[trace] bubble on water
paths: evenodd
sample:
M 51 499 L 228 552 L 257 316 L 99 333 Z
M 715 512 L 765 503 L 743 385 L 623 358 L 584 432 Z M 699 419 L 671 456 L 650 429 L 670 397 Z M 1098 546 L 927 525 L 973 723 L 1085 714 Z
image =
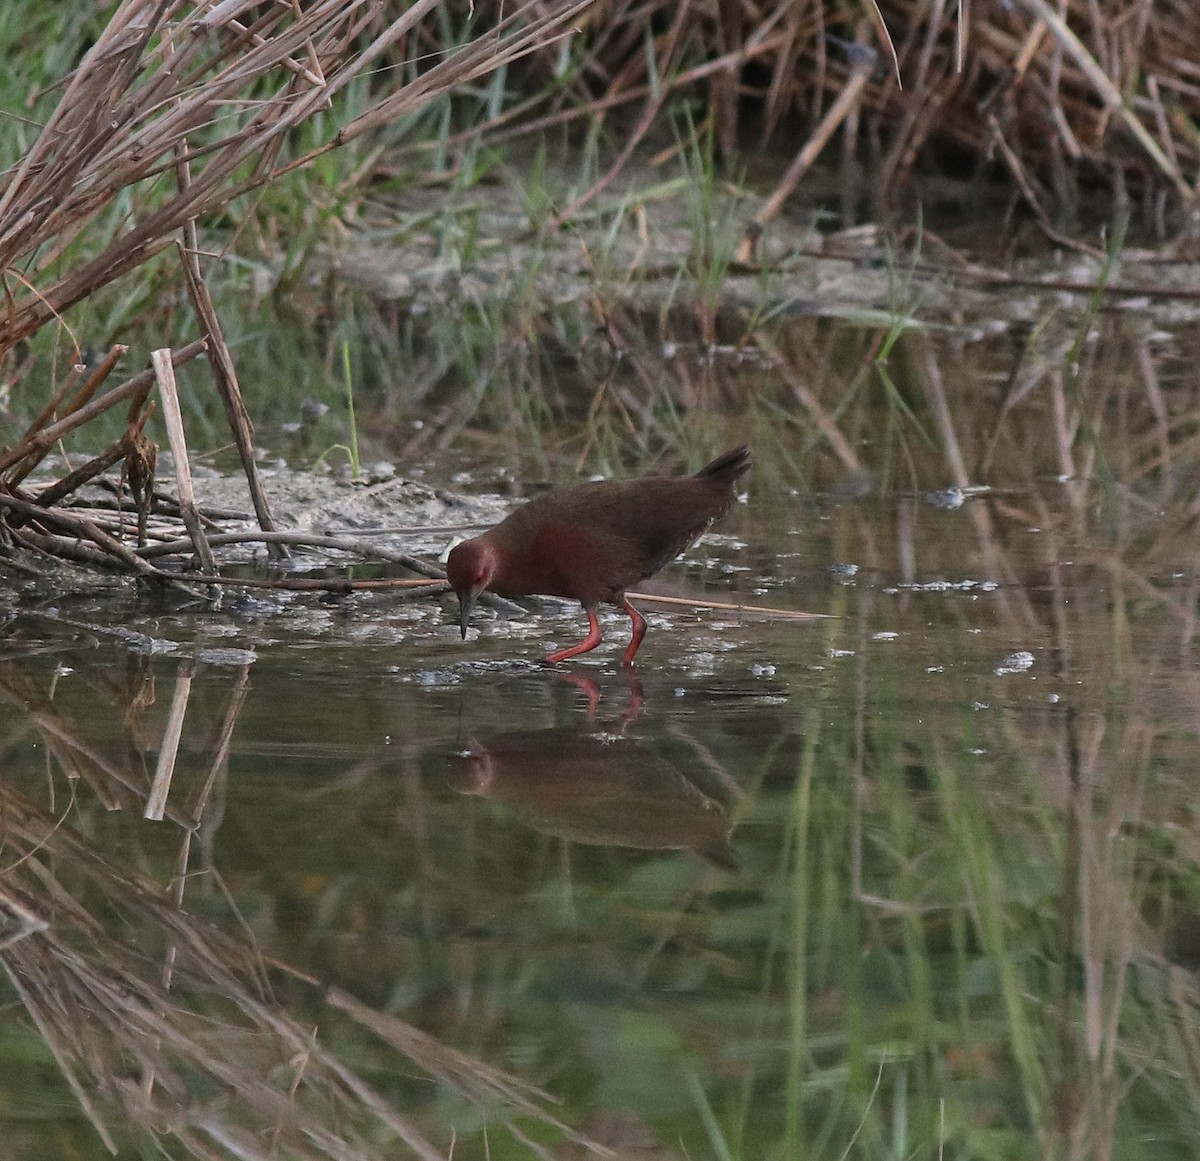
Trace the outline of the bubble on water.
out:
M 872 635 L 872 640 L 879 641 L 889 641 L 899 639 L 899 633 L 891 631 L 880 631 Z
M 1007 656 L 995 671 L 997 675 L 1004 675 L 1025 672 L 1033 666 L 1035 659 L 1033 654 L 1027 651 L 1017 651 Z
M 752 664 L 749 668 L 752 675 L 756 677 L 773 676 L 776 674 L 776 667 L 771 664 Z
M 855 651 L 848 649 L 830 648 L 826 650 L 826 655 L 831 658 L 838 658 L 851 657 L 855 656 Z
M 954 510 L 962 506 L 966 497 L 962 489 L 956 487 L 952 487 L 928 493 L 923 498 L 933 506 L 945 510 Z

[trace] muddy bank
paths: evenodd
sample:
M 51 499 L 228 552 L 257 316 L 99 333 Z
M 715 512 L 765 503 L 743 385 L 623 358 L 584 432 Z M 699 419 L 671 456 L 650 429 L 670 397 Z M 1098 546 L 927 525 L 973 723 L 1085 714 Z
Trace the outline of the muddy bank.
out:
M 371 549 L 419 557 L 434 567 L 455 538 L 499 519 L 512 503 L 497 495 L 474 496 L 432 487 L 396 477 L 358 484 L 331 474 L 278 467 L 263 471 L 263 480 L 280 531 L 343 540 L 360 551 L 299 545 L 288 560 L 273 562 L 277 571 L 302 572 L 372 557 Z M 135 576 L 56 557 L 14 550 L 0 570 L 0 591 L 7 590 L 10 599 L 122 589 L 132 592 L 139 582 Z M 195 489 L 201 511 L 213 517 L 209 532 L 216 542 L 213 552 L 219 565 L 267 564 L 269 555 L 262 542 L 220 543 L 223 534 L 258 534 L 245 477 L 213 474 L 196 476 Z M 112 511 L 112 492 L 100 486 L 83 489 L 71 509 L 93 516 L 102 511 L 126 527 L 126 542 L 133 545 L 137 517 Z M 173 544 L 187 535 L 177 519 L 159 515 L 152 525 L 151 542 Z M 180 547 L 174 555 L 177 565 L 190 566 L 190 550 Z

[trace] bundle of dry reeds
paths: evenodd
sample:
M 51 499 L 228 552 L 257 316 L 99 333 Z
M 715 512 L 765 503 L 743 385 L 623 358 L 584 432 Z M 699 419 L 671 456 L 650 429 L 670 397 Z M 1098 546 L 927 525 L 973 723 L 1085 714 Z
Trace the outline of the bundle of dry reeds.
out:
M 440 0 L 418 0 L 385 21 L 386 0 L 317 0 L 304 6 L 253 0 L 125 0 L 72 76 L 51 119 L 16 170 L 0 181 L 0 266 L 7 275 L 7 303 L 0 317 L 0 353 L 71 305 L 175 241 L 183 227 L 323 153 L 375 129 L 561 35 L 588 0 L 519 5 L 470 42 L 445 54 L 389 91 L 347 124 L 334 127 L 326 141 L 300 157 L 289 152 L 289 132 L 324 108 L 350 81 L 399 48 Z M 63 250 L 127 189 L 141 194 L 125 227 L 91 262 L 47 280 Z
M 699 0 L 601 0 L 591 14 L 587 62 L 577 81 L 595 113 L 629 102 L 643 106 L 629 148 L 649 130 L 670 91 L 687 88 L 703 92 L 717 142 L 730 155 L 754 135 L 769 140 L 782 125 L 808 124 L 807 136 L 775 202 L 781 201 L 839 128 L 846 126 L 852 147 L 871 153 L 882 177 L 874 186 L 886 194 L 912 175 L 933 146 L 952 144 L 980 163 L 998 159 L 1034 210 L 1047 219 L 1091 185 L 1119 193 L 1130 187 L 1190 204 L 1196 194 L 1200 147 L 1193 127 L 1200 116 L 1200 27 L 1190 0 L 1121 0 L 1111 3 L 986 0 L 968 5 L 900 0 L 835 7 L 820 0 L 748 0 L 735 6 Z M 575 115 L 565 107 L 548 120 Z
M 414 33 L 441 1 L 318 0 L 302 5 L 271 0 L 124 0 L 69 79 L 53 114 L 20 164 L 0 179 L 0 267 L 5 277 L 5 300 L 0 312 L 0 357 L 67 309 L 174 244 L 179 246 L 182 273 L 204 332 L 204 341 L 157 360 L 155 368 L 102 395 L 95 394 L 116 363 L 116 351 L 92 372 L 82 369 L 59 388 L 25 433 L 0 456 L 0 516 L 23 545 L 54 552 L 65 534 L 117 565 L 139 572 L 155 571 L 95 523 L 65 516 L 58 508 L 81 485 L 120 461 L 140 507 L 152 486 L 154 449 L 143 438 L 151 388 L 157 381 L 172 438 L 185 521 L 195 536 L 186 501 L 187 448 L 174 399 L 173 366 L 207 350 L 263 529 L 274 530 L 269 507 L 256 478 L 250 423 L 202 270 L 197 220 L 294 169 L 564 35 L 590 0 L 519 4 L 479 30 L 474 39 L 399 71 L 420 47 Z M 114 445 L 35 495 L 21 484 L 63 434 L 128 400 L 127 432 Z M 395 82 L 344 125 L 333 125 L 320 143 L 298 154 L 293 134 L 356 76 L 386 66 Z M 122 224 L 91 258 L 70 266 L 71 245 L 123 198 L 130 209 Z M 196 535 L 198 557 L 211 569 L 211 561 Z

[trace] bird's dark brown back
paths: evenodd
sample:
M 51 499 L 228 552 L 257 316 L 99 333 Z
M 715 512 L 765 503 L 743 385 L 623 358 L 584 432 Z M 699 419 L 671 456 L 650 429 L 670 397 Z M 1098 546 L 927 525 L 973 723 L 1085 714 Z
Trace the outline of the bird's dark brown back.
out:
M 587 603 L 613 599 L 631 585 L 651 576 L 685 550 L 733 505 L 735 481 L 749 468 L 750 454 L 745 447 L 732 450 L 691 476 L 654 476 L 631 480 L 595 482 L 562 489 L 531 500 L 486 534 L 508 563 L 513 590 L 575 596 Z M 553 587 L 533 588 L 529 580 L 530 576 L 554 577 Z

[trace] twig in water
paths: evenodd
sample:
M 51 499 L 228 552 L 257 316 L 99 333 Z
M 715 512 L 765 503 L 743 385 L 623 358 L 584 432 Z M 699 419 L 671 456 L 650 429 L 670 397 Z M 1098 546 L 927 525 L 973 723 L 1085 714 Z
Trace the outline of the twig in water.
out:
M 749 605 L 643 593 L 630 592 L 625 595 L 629 598 L 655 603 L 668 604 L 700 609 L 706 609 L 775 616 L 798 620 L 837 619 L 831 614 L 825 614 L 773 607 Z

